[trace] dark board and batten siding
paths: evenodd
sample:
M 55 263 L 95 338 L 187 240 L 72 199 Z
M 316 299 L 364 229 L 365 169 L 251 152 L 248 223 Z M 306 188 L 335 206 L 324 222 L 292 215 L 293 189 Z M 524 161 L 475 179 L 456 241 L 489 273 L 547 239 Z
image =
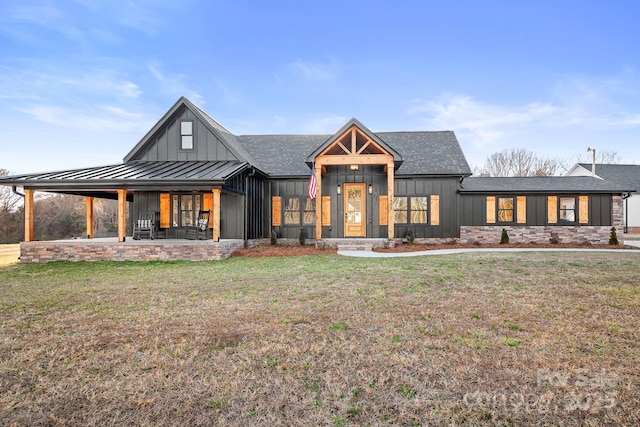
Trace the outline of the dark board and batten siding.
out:
M 487 195 L 473 194 L 472 195 L 464 194 L 460 196 L 460 222 L 462 226 L 478 226 L 487 225 L 486 210 L 486 201 Z M 612 199 L 610 194 L 595 194 L 589 196 L 589 225 L 598 226 L 610 226 L 612 219 Z M 549 225 L 547 219 L 547 195 L 529 195 L 525 194 L 520 194 L 526 196 L 526 224 L 520 225 L 535 226 L 542 226 Z
M 382 166 L 374 166 L 360 165 L 358 171 L 352 171 L 347 166 L 328 166 L 327 171 L 322 177 L 322 196 L 330 196 L 330 226 L 323 226 L 322 238 L 339 238 L 344 236 L 344 192 L 343 187 L 345 183 L 365 183 L 368 191 L 368 185 L 372 185 L 372 195 L 365 191 L 366 203 L 366 238 L 386 238 L 388 234 L 387 225 L 380 225 L 380 195 L 387 195 L 387 176 Z M 395 182 L 395 195 L 400 196 L 427 196 L 438 195 L 440 199 L 439 225 L 412 225 L 416 238 L 440 238 L 459 237 L 459 227 L 457 215 L 451 215 L 450 212 L 456 212 L 458 204 L 458 177 L 444 178 L 418 178 L 397 176 Z M 282 198 L 282 206 L 283 212 L 287 197 L 307 197 L 309 178 L 271 180 L 271 197 L 278 196 Z M 284 225 L 283 220 L 281 226 L 272 227 L 280 238 L 298 239 L 301 227 L 305 230 L 306 238 L 312 238 L 315 234 L 315 225 L 308 224 L 296 225 Z M 395 227 L 395 237 L 405 237 L 409 225 L 398 223 Z M 341 186 L 341 195 L 337 194 L 337 186 Z
M 131 160 L 156 161 L 236 161 L 240 160 L 200 121 L 187 109 L 183 109 L 170 121 L 168 121 L 167 126 L 157 134 L 156 139 L 140 152 Z M 193 129 L 194 148 L 187 150 L 181 149 L 180 123 L 184 120 L 191 120 L 195 123 Z
M 427 196 L 440 195 L 439 210 L 439 217 L 440 221 L 439 225 L 421 224 L 395 224 L 395 236 L 398 238 L 404 238 L 407 234 L 409 226 L 413 228 L 415 238 L 452 238 L 459 237 L 459 231 L 458 216 L 452 213 L 457 212 L 458 206 L 458 189 L 459 177 L 437 178 L 418 178 L 414 177 L 408 178 L 397 176 L 395 182 L 395 187 L 394 191 L 396 197 L 405 196 Z M 431 222 L 431 212 L 428 213 L 429 222 Z

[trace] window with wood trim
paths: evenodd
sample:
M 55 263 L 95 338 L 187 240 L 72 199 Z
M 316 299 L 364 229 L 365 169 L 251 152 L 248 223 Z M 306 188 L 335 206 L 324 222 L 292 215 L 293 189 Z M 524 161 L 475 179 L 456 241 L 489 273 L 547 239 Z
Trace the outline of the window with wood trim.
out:
M 299 225 L 303 224 L 308 225 L 315 225 L 315 199 L 313 199 L 302 197 L 291 197 L 286 199 L 286 202 L 284 212 L 284 225 Z
M 181 149 L 186 150 L 190 150 L 194 148 L 193 139 L 193 121 L 183 121 L 180 123 L 181 145 Z
M 500 196 L 486 196 L 486 222 L 489 224 L 499 223 L 506 224 L 511 223 L 526 224 L 526 196 L 502 195 Z
M 551 224 L 577 224 L 575 223 L 585 224 L 589 224 L 589 196 L 547 196 L 547 222 Z
M 429 217 L 428 213 L 429 205 L 429 196 L 398 196 L 394 198 L 394 222 L 397 224 L 415 224 L 417 225 L 429 223 Z

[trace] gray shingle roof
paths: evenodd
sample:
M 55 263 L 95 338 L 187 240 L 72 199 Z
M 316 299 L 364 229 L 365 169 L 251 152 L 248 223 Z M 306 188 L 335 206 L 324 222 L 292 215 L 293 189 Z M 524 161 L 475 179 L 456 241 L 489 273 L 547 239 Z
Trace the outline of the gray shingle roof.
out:
M 551 176 L 549 177 L 472 177 L 466 178 L 463 182 L 459 193 L 556 193 L 560 194 L 588 192 L 589 193 L 621 193 L 633 190 L 626 186 L 589 176 Z
M 374 134 L 402 156 L 403 162 L 397 171 L 397 175 L 412 175 L 417 174 L 440 175 L 470 175 L 471 171 L 453 131 L 437 131 L 435 132 L 380 132 Z M 238 136 L 239 142 L 259 161 L 263 171 L 275 176 L 298 175 L 309 175 L 309 169 L 305 163 L 306 157 L 333 135 L 250 135 Z
M 123 188 L 155 186 L 166 184 L 173 186 L 186 184 L 193 185 L 201 184 L 205 185 L 220 184 L 247 167 L 247 163 L 241 162 L 219 161 L 135 161 L 122 164 L 71 170 L 0 177 L 0 184 L 22 186 L 26 184 L 32 188 L 55 188 L 59 189 L 66 186 L 77 189 L 85 187 L 98 188 Z
M 640 192 L 640 165 L 616 164 L 596 164 L 596 170 L 595 168 L 596 175 L 608 181 L 614 182 L 630 188 Z M 592 163 L 579 163 L 580 166 L 591 172 Z

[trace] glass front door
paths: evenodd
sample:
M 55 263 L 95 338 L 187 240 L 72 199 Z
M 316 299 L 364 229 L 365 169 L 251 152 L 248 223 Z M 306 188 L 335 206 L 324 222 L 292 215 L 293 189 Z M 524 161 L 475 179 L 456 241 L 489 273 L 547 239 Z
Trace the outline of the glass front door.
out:
M 345 214 L 344 233 L 344 237 L 365 237 L 366 231 L 366 185 L 363 183 L 344 183 L 344 210 Z

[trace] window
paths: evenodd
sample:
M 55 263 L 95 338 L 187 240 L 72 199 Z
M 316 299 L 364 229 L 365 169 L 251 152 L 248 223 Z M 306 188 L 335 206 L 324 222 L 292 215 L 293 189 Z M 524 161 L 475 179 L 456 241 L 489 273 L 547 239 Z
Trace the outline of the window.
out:
M 315 225 L 315 201 L 314 199 L 299 197 L 292 197 L 287 199 L 284 212 L 284 225 L 298 225 L 302 224 Z
M 187 194 L 174 194 L 172 197 L 172 208 L 171 210 L 172 214 L 171 223 L 172 227 L 180 227 L 194 225 L 197 219 L 199 212 L 201 209 L 201 195 Z
M 399 224 L 408 223 L 408 197 L 395 197 L 393 205 L 394 213 L 394 223 Z
M 548 224 L 571 223 L 589 224 L 589 195 L 581 195 L 579 196 L 547 196 L 547 220 Z
M 182 121 L 180 126 L 181 134 L 181 149 L 185 150 L 188 149 L 193 149 L 193 121 Z
M 514 222 L 514 197 L 498 197 L 497 200 L 498 205 L 497 208 L 498 218 L 498 222 Z
M 509 223 L 526 224 L 527 218 L 527 196 L 486 196 L 486 223 L 490 224 L 501 223 Z
M 394 198 L 394 222 L 400 224 L 405 224 L 409 223 L 414 224 L 428 224 L 428 196 L 401 196 Z
M 306 224 L 310 224 L 315 225 L 315 201 L 314 199 L 306 198 L 305 203 L 303 218 L 303 223 Z
M 412 224 L 427 224 L 427 197 L 411 197 L 410 202 L 411 216 L 410 216 Z
M 559 220 L 563 222 L 576 222 L 576 202 L 575 197 L 559 197 Z
M 300 218 L 300 198 L 291 198 L 287 199 L 287 202 L 285 207 L 284 216 L 284 225 L 293 225 L 301 223 Z

